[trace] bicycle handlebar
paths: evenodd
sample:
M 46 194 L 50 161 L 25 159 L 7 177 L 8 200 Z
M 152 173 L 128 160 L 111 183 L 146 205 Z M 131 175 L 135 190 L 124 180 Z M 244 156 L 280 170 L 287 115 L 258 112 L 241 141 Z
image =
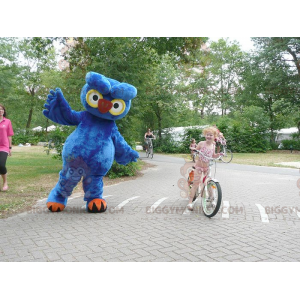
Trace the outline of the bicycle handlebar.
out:
M 201 154 L 201 156 L 211 161 L 217 160 L 220 156 L 218 158 L 208 157 L 198 150 L 193 150 L 199 154 Z

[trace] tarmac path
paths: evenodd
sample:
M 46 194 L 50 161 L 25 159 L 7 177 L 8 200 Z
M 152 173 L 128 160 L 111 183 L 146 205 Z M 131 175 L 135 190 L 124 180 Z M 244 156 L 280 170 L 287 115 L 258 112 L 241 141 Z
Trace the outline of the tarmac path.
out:
M 66 209 L 59 213 L 51 213 L 45 206 L 46 199 L 39 200 L 32 210 L 0 221 L 0 261 L 153 261 L 300 261 L 300 174 L 298 169 L 262 167 L 218 163 L 215 177 L 219 179 L 223 195 L 223 204 L 218 214 L 210 219 L 204 216 L 197 202 L 194 212 L 186 211 L 187 200 L 178 182 L 185 177 L 179 171 L 185 164 L 183 159 L 154 154 L 154 159 L 147 159 L 142 152 L 140 157 L 156 166 L 143 171 L 143 177 L 104 187 L 104 196 L 108 204 L 107 212 L 100 214 L 88 214 L 84 208 L 83 194 L 75 194 L 70 197 Z

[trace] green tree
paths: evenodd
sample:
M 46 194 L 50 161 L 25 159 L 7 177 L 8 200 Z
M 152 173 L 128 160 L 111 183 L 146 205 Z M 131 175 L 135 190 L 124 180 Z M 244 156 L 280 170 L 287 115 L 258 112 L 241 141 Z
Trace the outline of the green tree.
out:
M 215 101 L 215 105 L 221 110 L 221 115 L 224 116 L 235 107 L 235 100 L 238 88 L 240 84 L 241 73 L 243 69 L 243 66 L 245 55 L 241 50 L 239 44 L 235 42 L 230 42 L 227 40 L 221 39 L 217 42 L 212 42 L 209 47 L 210 47 L 210 65 L 208 70 L 213 81 L 213 89 L 212 93 Z
M 17 67 L 15 61 L 16 61 L 17 53 L 15 46 L 15 38 L 0 38 L 0 83 L 1 101 L 5 100 L 11 92 L 13 87 L 15 84 L 15 79 L 17 72 Z
M 162 56 L 160 64 L 157 71 L 155 80 L 151 87 L 146 95 L 145 102 L 146 104 L 143 111 L 145 116 L 154 115 L 157 122 L 154 126 L 158 131 L 159 138 L 161 138 L 162 129 L 168 126 L 167 120 L 170 120 L 169 115 L 173 119 L 177 117 L 177 113 L 180 109 L 181 103 L 180 98 L 176 90 L 176 80 L 178 77 L 178 69 L 174 65 L 172 56 L 166 54 Z
M 293 116 L 296 124 L 299 116 L 299 95 L 300 91 L 298 75 L 295 76 L 295 69 L 291 67 L 290 63 L 286 60 L 274 59 L 274 52 L 267 56 L 264 48 L 254 53 L 248 57 L 248 62 L 244 64 L 244 69 L 243 78 L 241 81 L 241 86 L 240 93 L 237 98 L 240 111 L 244 111 L 245 107 L 252 105 L 262 107 L 266 116 L 270 122 L 270 142 L 275 142 L 275 131 L 285 126 L 287 118 L 287 116 Z
M 160 133 L 162 128 L 176 122 L 176 113 L 181 114 L 185 107 L 182 106 L 178 94 L 175 90 L 175 79 L 179 75 L 175 75 L 180 61 L 187 57 L 191 58 L 195 48 L 203 42 L 203 38 L 75 38 L 73 44 L 65 54 L 65 58 L 69 63 L 69 78 L 72 78 L 74 74 L 82 74 L 82 78 L 78 75 L 78 79 L 83 79 L 87 71 L 94 71 L 103 74 L 108 77 L 132 84 L 138 88 L 138 96 L 133 100 L 131 110 L 127 117 L 118 122 L 118 127 L 124 136 L 134 135 L 141 138 L 147 127 L 158 129 Z M 172 112 L 173 118 L 169 117 Z M 179 102 L 175 101 L 176 96 Z
M 54 70 L 57 64 L 55 57 L 55 50 L 50 39 L 45 41 L 41 38 L 26 38 L 17 42 L 17 50 L 19 54 L 18 71 L 17 79 L 18 83 L 15 87 L 15 97 L 18 107 L 22 106 L 23 112 L 27 110 L 28 115 L 26 119 L 26 132 L 30 129 L 34 111 L 37 108 L 41 108 L 46 98 L 43 92 L 42 74 L 47 71 Z
M 252 38 L 255 44 L 260 50 L 262 55 L 268 60 L 274 62 L 279 60 L 282 62 L 286 62 L 291 68 L 295 68 L 298 75 L 300 78 L 300 37 L 261 37 L 259 38 Z
M 298 128 L 300 134 L 300 100 L 299 96 L 300 92 L 300 37 L 264 37 L 262 38 L 252 38 L 259 52 L 261 59 L 271 65 L 280 66 L 282 69 L 283 76 L 281 75 L 279 81 L 278 79 L 279 85 L 271 92 L 282 95 L 279 103 L 274 105 L 274 109 L 278 112 L 279 118 L 283 114 L 286 116 L 291 116 L 291 118 L 285 118 L 285 120 L 293 120 L 293 122 Z
M 149 47 L 155 50 L 160 55 L 164 55 L 170 53 L 178 57 L 177 63 L 182 64 L 194 64 L 195 60 L 195 55 L 197 55 L 199 50 L 204 43 L 209 39 L 206 37 L 147 37 L 140 39 Z

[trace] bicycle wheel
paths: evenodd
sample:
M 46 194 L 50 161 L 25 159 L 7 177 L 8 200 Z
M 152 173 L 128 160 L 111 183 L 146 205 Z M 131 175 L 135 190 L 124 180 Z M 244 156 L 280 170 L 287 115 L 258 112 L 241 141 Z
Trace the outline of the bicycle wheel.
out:
M 222 194 L 221 187 L 219 183 L 212 180 L 209 180 L 204 188 L 202 196 L 202 207 L 204 215 L 210 218 L 216 215 L 218 212 L 220 208 L 222 200 Z
M 153 147 L 151 146 L 149 150 L 150 150 L 150 156 L 152 160 L 153 157 Z
M 149 155 L 149 150 L 146 150 L 146 156 L 148 159 Z
M 224 156 L 221 157 L 222 162 L 227 163 L 231 162 L 232 158 L 233 158 L 233 154 L 232 154 L 231 150 L 227 149 L 224 151 Z

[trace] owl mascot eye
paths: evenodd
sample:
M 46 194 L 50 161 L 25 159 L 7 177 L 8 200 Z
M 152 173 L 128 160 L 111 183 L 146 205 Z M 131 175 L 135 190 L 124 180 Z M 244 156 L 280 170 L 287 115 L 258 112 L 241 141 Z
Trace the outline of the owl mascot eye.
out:
M 61 211 L 66 207 L 68 198 L 77 184 L 82 178 L 84 194 L 84 201 L 86 201 L 86 207 L 88 212 L 97 213 L 104 212 L 107 208 L 107 204 L 103 196 L 103 178 L 111 167 L 115 158 L 117 163 L 125 165 L 132 161 L 136 161 L 139 156 L 126 142 L 118 130 L 115 121 L 124 117 L 130 109 L 131 101 L 137 95 L 137 91 L 135 87 L 126 83 L 121 83 L 115 80 L 94 72 L 89 72 L 86 76 L 86 83 L 83 87 L 81 93 L 81 102 L 86 110 L 79 112 L 72 110 L 63 95 L 62 91 L 58 87 L 55 91 L 51 90 L 48 96 L 43 113 L 49 119 L 59 124 L 73 126 L 78 126 L 68 137 L 65 142 L 62 154 L 63 162 L 63 167 L 59 174 L 59 181 L 49 194 L 47 201 L 47 206 L 50 211 L 55 212 Z

